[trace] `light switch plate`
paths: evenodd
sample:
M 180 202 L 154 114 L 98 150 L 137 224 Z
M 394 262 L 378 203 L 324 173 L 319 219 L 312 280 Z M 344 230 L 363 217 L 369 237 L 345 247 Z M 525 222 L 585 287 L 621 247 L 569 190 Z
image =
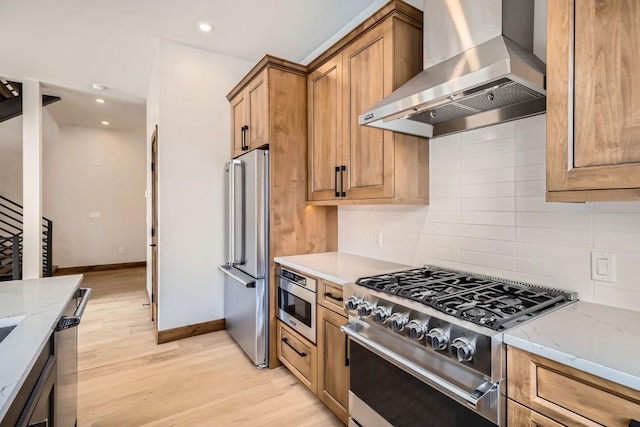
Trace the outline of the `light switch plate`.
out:
M 90 211 L 89 214 L 89 218 L 92 219 L 99 219 L 101 215 L 100 216 L 100 212 L 94 211 Z
M 375 231 L 377 232 L 374 232 L 374 246 L 377 248 L 382 248 L 383 246 L 383 233 L 379 231 Z
M 94 166 L 100 166 L 101 164 L 101 162 L 99 158 L 92 158 L 91 161 L 91 165 Z
M 616 270 L 615 255 L 614 253 L 598 251 L 591 251 L 591 276 L 592 280 L 611 282 L 616 282 Z

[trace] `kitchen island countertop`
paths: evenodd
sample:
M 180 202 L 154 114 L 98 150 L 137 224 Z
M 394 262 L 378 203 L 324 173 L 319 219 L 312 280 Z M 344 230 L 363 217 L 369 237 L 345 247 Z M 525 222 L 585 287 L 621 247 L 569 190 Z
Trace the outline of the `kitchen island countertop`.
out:
M 569 305 L 509 331 L 504 334 L 504 343 L 571 367 L 631 388 L 640 391 L 640 312 L 632 311 L 581 301 Z
M 331 282 L 339 285 L 343 285 L 347 283 L 355 282 L 358 278 L 408 269 L 413 267 L 408 265 L 393 263 L 372 258 L 365 257 L 342 252 L 329 252 L 325 253 L 279 257 L 274 258 L 275 262 L 280 264 Z
M 42 350 L 53 332 L 57 322 L 82 280 L 83 275 L 73 275 L 39 279 L 3 282 L 0 283 L 0 326 L 9 326 L 19 321 L 17 325 L 0 344 L 0 421 L 4 417 Z

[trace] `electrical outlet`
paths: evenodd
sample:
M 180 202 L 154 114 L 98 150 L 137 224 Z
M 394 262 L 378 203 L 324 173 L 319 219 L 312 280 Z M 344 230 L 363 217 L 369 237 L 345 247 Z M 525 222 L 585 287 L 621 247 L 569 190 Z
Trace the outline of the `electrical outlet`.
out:
M 592 280 L 611 282 L 616 282 L 616 269 L 615 254 L 606 252 L 592 251 L 591 254 L 591 276 Z
M 121 254 L 124 254 L 125 252 L 125 248 L 123 247 L 119 247 L 118 251 L 120 255 Z
M 379 231 L 375 232 L 374 233 L 374 246 L 378 248 L 383 248 L 383 233 Z
M 92 158 L 91 161 L 91 165 L 94 166 L 100 166 L 101 164 L 101 162 L 99 158 Z

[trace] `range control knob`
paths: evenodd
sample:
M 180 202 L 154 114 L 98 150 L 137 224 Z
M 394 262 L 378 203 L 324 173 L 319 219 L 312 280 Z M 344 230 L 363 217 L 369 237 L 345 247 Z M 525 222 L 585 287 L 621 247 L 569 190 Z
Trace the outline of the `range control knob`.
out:
M 394 313 L 390 316 L 389 321 L 391 328 L 394 332 L 399 332 L 403 331 L 408 321 L 408 317 L 399 313 Z
M 407 327 L 410 338 L 417 341 L 422 340 L 425 336 L 427 327 L 420 321 L 415 319 L 408 322 Z
M 475 352 L 473 345 L 465 338 L 456 338 L 452 344 L 452 348 L 456 353 L 459 362 L 464 362 L 472 360 Z
M 449 341 L 447 336 L 442 329 L 438 328 L 433 328 L 427 333 L 427 338 L 432 348 L 437 351 L 441 351 L 447 348 L 448 342 Z
M 376 308 L 375 308 L 372 313 L 373 318 L 376 323 L 385 323 L 389 317 L 390 313 L 389 309 L 381 306 Z
M 363 299 L 354 296 L 350 296 L 346 301 L 346 306 L 348 310 L 356 310 L 363 301 L 361 300 Z
M 375 305 L 374 305 L 364 301 L 359 304 L 358 309 L 358 314 L 361 316 L 366 316 L 371 315 L 372 311 L 375 307 Z

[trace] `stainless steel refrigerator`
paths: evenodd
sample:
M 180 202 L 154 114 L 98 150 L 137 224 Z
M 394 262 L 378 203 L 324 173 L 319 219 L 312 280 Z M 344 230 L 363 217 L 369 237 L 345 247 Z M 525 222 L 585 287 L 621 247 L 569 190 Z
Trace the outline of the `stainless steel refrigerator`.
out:
M 268 367 L 268 277 L 269 255 L 268 245 L 269 239 L 269 154 L 267 150 L 254 150 L 226 164 L 227 195 L 226 200 L 226 264 L 219 268 L 224 274 L 224 308 L 226 329 L 258 368 Z

